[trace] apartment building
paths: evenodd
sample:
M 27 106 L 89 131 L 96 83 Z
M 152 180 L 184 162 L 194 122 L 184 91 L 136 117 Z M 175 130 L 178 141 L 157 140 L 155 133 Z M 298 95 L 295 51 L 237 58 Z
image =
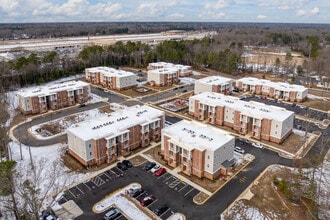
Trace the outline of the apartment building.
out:
M 161 153 L 170 166 L 177 167 L 184 173 L 188 175 L 194 175 L 200 178 L 205 177 L 212 180 L 217 178 L 221 174 L 226 175 L 231 166 L 234 153 L 235 138 L 229 134 L 229 133 L 211 126 L 194 121 L 183 120 L 163 129 L 162 131 L 161 146 Z
M 216 76 L 210 76 L 195 81 L 194 92 L 195 94 L 199 94 L 203 92 L 212 92 L 219 93 L 227 95 L 227 94 L 231 94 L 232 89 L 233 79 L 228 78 L 224 77 Z
M 284 99 L 284 100 L 289 101 L 296 102 L 294 101 L 301 102 L 307 98 L 308 90 L 306 87 L 298 85 L 294 85 L 286 83 L 280 82 L 273 82 L 269 80 L 255 78 L 253 77 L 247 77 L 245 78 L 241 78 L 236 81 L 236 86 L 242 91 L 246 92 L 250 92 L 253 94 L 268 96 L 272 98 L 280 99 Z
M 292 133 L 294 118 L 294 112 L 289 111 L 284 108 L 282 108 L 252 101 L 248 102 L 240 100 L 236 97 L 228 96 L 217 93 L 204 92 L 189 98 L 189 114 L 201 121 L 206 121 L 209 123 L 229 127 L 243 135 L 248 135 L 259 140 L 265 140 L 277 143 L 281 143 Z
M 117 160 L 118 156 L 125 156 L 130 154 L 132 150 L 149 145 L 153 141 L 158 141 L 161 137 L 161 130 L 164 126 L 165 118 L 164 112 L 154 108 L 146 106 L 133 106 L 116 111 L 105 117 L 89 120 L 76 124 L 74 127 L 67 129 L 68 142 L 69 148 L 69 153 L 81 163 L 85 166 L 100 165 L 104 163 L 110 163 Z
M 102 66 L 102 67 L 85 68 L 85 75 L 86 81 L 96 85 L 100 85 L 106 88 L 117 90 L 123 90 L 136 87 L 137 85 L 137 77 L 134 73 L 130 72 Z
M 169 68 L 162 68 L 164 69 L 159 69 L 149 70 L 147 73 L 147 80 L 150 85 L 155 86 L 171 86 L 171 85 L 179 83 L 179 77 L 178 73 L 176 69 Z
M 184 77 L 189 76 L 193 73 L 192 72 L 191 66 L 184 65 L 178 64 L 169 63 L 165 62 L 156 62 L 154 63 L 149 63 L 147 68 L 148 70 L 163 69 L 174 69 L 178 71 L 179 77 Z
M 74 105 L 78 103 L 83 103 L 89 100 L 90 96 L 90 84 L 80 81 L 70 81 L 68 82 L 60 83 L 48 86 L 42 86 L 35 88 L 30 88 L 21 90 L 17 93 L 18 101 L 18 109 L 24 114 L 33 114 L 44 113 L 50 110 L 56 110 L 61 108 L 70 106 Z

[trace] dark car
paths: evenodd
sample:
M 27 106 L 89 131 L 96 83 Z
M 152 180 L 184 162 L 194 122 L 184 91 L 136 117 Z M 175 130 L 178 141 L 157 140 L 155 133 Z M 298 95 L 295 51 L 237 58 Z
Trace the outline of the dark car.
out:
M 147 206 L 152 203 L 155 199 L 152 195 L 150 195 L 145 197 L 140 201 L 141 206 L 142 205 L 143 206 Z
M 134 198 L 138 196 L 145 191 L 141 188 L 135 188 L 137 189 L 132 189 L 129 191 L 129 195 L 132 197 L 134 197 Z
M 82 104 L 80 104 L 79 107 L 84 107 L 88 106 L 84 103 Z
M 131 162 L 128 160 L 124 160 L 121 162 L 127 166 L 127 168 L 131 168 L 133 166 Z
M 156 164 L 155 162 L 147 162 L 145 166 L 145 170 L 147 170 L 147 171 L 153 168 Z
M 104 216 L 104 220 L 111 220 L 115 219 L 121 215 L 121 212 L 116 208 L 112 207 Z
M 163 204 L 161 205 L 155 209 L 154 208 L 154 213 L 159 216 L 163 214 L 166 210 L 168 210 L 169 207 L 165 204 Z
M 124 163 L 118 162 L 117 164 L 117 168 L 118 168 L 123 171 L 128 169 L 127 168 L 127 167 Z

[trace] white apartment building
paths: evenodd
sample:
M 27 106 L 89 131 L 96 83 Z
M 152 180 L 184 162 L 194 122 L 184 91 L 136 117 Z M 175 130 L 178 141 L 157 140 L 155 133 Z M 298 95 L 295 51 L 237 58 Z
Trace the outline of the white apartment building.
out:
M 179 75 L 179 77 L 183 77 L 190 76 L 192 73 L 191 66 L 184 65 L 178 64 L 169 63 L 165 62 L 157 62 L 153 63 L 149 63 L 147 68 L 148 70 L 163 69 L 176 69 Z
M 118 156 L 130 154 L 132 150 L 149 145 L 151 141 L 156 141 L 161 139 L 161 130 L 164 126 L 165 118 L 165 114 L 164 112 L 154 108 L 146 106 L 133 106 L 110 113 L 111 115 L 100 118 L 88 120 L 77 124 L 67 130 L 69 153 L 81 163 L 86 166 L 99 165 L 105 163 L 110 163 L 117 160 Z
M 277 143 L 281 143 L 292 133 L 294 118 L 294 112 L 278 107 L 252 101 L 248 102 L 240 100 L 236 97 L 228 96 L 217 93 L 204 92 L 204 93 L 189 97 L 189 114 L 202 121 L 207 120 L 209 123 L 229 127 L 241 134 L 247 135 L 247 134 L 256 139 L 261 140 L 265 140 Z
M 183 120 L 163 129 L 162 131 L 161 146 L 161 153 L 170 166 L 175 167 L 179 167 L 181 171 L 188 175 L 194 175 L 200 178 L 205 177 L 212 180 L 217 178 L 221 174 L 226 174 L 229 167 L 234 154 L 235 138 L 225 131 L 208 125 L 193 121 Z
M 195 81 L 194 89 L 194 93 L 197 94 L 199 94 L 203 92 L 212 92 L 221 93 L 227 95 L 227 94 L 231 94 L 232 88 L 233 79 L 228 78 L 224 77 L 216 76 L 210 76 Z
M 70 106 L 74 105 L 78 103 L 83 103 L 88 101 L 90 97 L 90 84 L 80 81 L 69 81 L 67 82 L 59 83 L 48 86 L 41 86 L 34 88 L 29 88 L 23 89 L 17 92 L 18 102 L 18 108 L 22 113 L 27 114 L 34 114 L 47 112 L 49 110 L 56 110 L 61 108 Z
M 134 73 L 126 71 L 114 69 L 115 68 L 106 67 L 102 66 L 100 67 L 86 68 L 85 71 L 85 76 L 87 81 L 93 83 L 91 84 L 101 85 L 106 88 L 108 88 L 116 90 L 123 90 L 136 87 L 137 85 L 137 77 Z
M 290 84 L 281 82 L 273 82 L 269 80 L 255 78 L 253 77 L 247 77 L 236 80 L 236 86 L 242 91 L 246 92 L 250 92 L 254 94 L 267 96 L 278 99 L 283 99 L 287 101 L 293 101 L 302 102 L 307 98 L 308 90 L 307 88 L 303 86 Z

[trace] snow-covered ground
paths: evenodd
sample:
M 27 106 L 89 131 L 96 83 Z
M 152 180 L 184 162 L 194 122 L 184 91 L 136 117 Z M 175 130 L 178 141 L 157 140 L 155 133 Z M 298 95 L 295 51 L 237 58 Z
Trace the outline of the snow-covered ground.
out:
M 37 139 L 47 139 L 64 134 L 67 128 L 71 127 L 74 124 L 87 120 L 94 118 L 98 118 L 106 115 L 108 114 L 100 112 L 98 109 L 93 109 L 87 111 L 75 114 L 74 113 L 75 119 L 72 119 L 72 115 L 71 115 L 69 120 L 67 117 L 58 119 L 51 121 L 52 124 L 58 124 L 62 127 L 62 132 L 56 134 L 52 134 L 47 131 L 45 131 L 41 128 L 45 125 L 51 123 L 49 122 L 48 122 L 36 125 L 29 128 L 29 132 L 34 135 Z
M 144 213 L 139 210 L 134 203 L 130 201 L 122 195 L 128 190 L 131 188 L 141 188 L 141 185 L 137 184 L 132 184 L 127 186 L 116 192 L 110 196 L 102 200 L 94 205 L 93 210 L 99 213 L 103 212 L 110 208 L 110 207 L 114 205 L 120 209 L 123 212 L 130 218 L 132 219 L 147 220 L 152 219 L 149 217 Z
M 180 77 L 180 82 L 191 85 L 195 83 L 195 79 L 188 77 L 182 77 L 181 79 Z

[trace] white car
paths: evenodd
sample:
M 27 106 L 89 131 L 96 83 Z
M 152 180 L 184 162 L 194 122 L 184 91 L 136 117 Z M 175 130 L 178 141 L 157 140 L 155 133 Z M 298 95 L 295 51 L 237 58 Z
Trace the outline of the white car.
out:
M 153 174 L 154 173 L 162 167 L 158 164 L 157 164 L 150 170 Z
M 252 143 L 252 146 L 259 148 L 263 148 L 263 145 L 259 143 Z
M 245 150 L 237 146 L 235 146 L 234 151 L 238 152 L 239 153 L 244 154 L 245 152 Z

